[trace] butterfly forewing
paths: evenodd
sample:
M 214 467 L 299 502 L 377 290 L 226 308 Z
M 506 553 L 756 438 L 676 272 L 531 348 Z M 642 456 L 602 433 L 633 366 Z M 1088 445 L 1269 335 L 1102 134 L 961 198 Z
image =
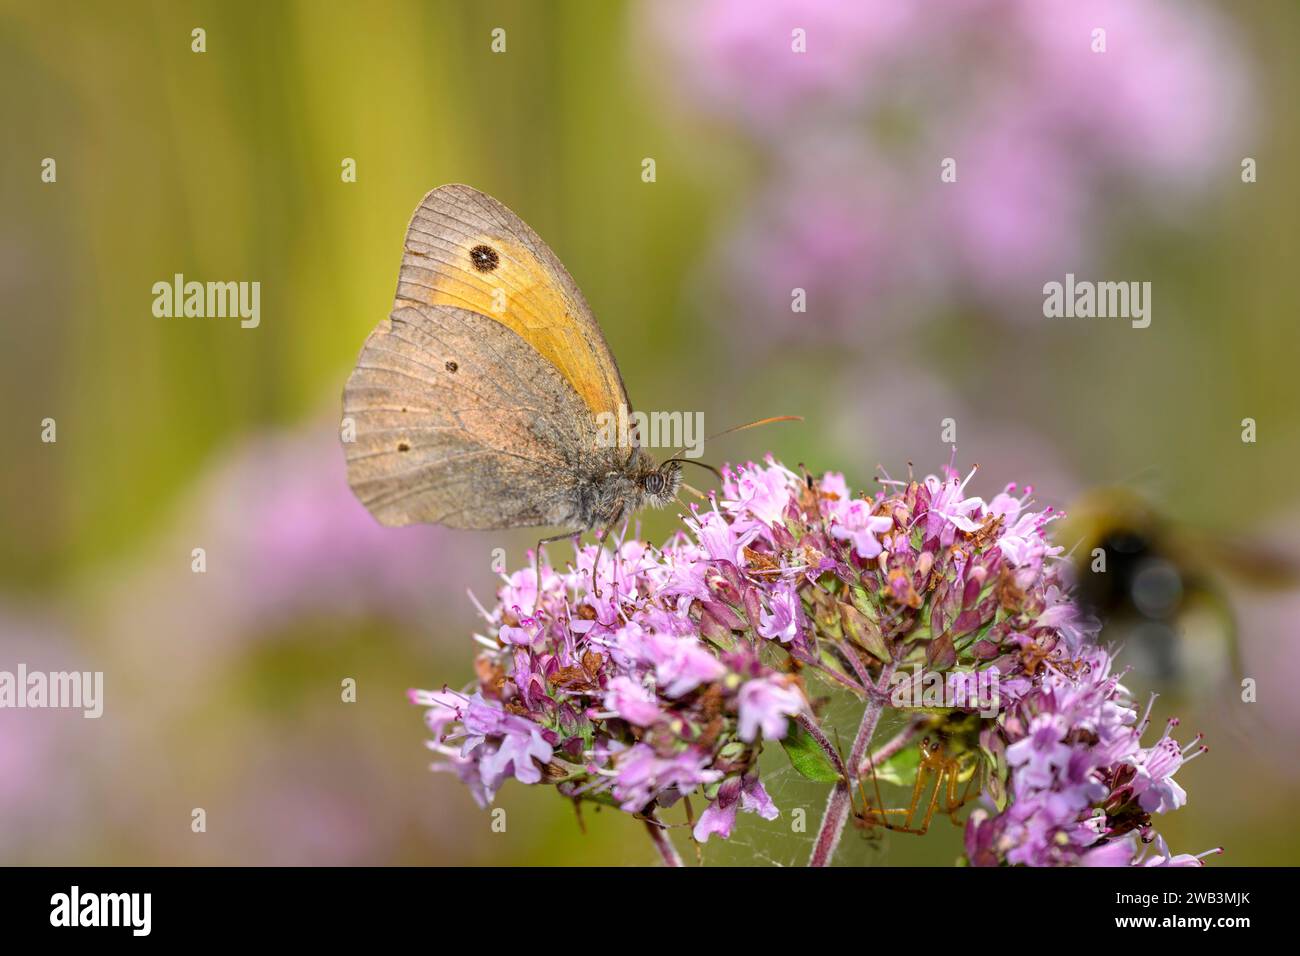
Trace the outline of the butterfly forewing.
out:
M 408 226 L 397 294 L 397 300 L 462 308 L 487 316 L 513 330 L 561 373 L 592 414 L 615 411 L 628 401 L 615 360 L 582 294 L 561 262 L 529 226 L 498 201 L 466 185 L 447 185 L 427 193 Z

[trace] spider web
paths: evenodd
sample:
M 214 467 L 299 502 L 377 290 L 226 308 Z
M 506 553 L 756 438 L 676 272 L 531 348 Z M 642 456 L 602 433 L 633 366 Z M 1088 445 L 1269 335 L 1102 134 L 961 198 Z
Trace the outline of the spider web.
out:
M 750 813 L 740 813 L 729 841 L 713 837 L 701 849 L 703 865 L 758 866 L 807 866 L 832 786 L 807 780 L 794 769 L 779 742 L 766 742 L 760 761 L 761 780 L 781 815 L 770 822 Z M 836 865 L 866 866 L 953 865 L 963 852 L 960 828 L 954 827 L 944 817 L 938 815 L 925 835 L 904 834 L 877 828 L 865 832 L 849 818 L 832 862 Z M 832 694 L 820 724 L 843 755 L 848 753 L 863 711 L 863 703 L 846 693 L 813 686 L 814 693 Z M 906 715 L 886 708 L 873 739 L 877 746 L 897 733 L 907 722 Z M 911 788 L 880 782 L 881 793 L 888 806 L 907 807 Z M 678 844 L 688 865 L 695 863 L 693 844 L 679 839 Z M 854 808 L 861 808 L 861 796 L 854 792 Z M 869 782 L 864 782 L 867 792 L 874 795 Z

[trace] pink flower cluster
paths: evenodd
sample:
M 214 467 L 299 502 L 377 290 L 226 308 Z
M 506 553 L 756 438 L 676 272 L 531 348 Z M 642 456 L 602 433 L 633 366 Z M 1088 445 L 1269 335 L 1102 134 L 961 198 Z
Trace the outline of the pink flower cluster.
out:
M 563 570 L 542 564 L 540 601 L 533 566 L 511 574 L 498 592 L 498 605 L 484 615 L 495 638 L 479 637 L 488 648 L 479 655 L 477 687 L 467 691 L 414 691 L 411 699 L 425 707 L 436 750 L 446 755 L 480 804 L 487 805 L 505 780 L 553 784 L 565 796 L 616 805 L 626 812 L 647 816 L 699 791 L 710 804 L 694 825 L 695 839 L 729 835 L 738 809 L 773 818 L 778 812 L 757 776 L 756 760 L 763 741 L 784 737 L 791 717 L 811 713 L 799 679 L 760 662 L 760 647 L 752 640 L 725 639 L 717 626 L 701 627 L 702 616 L 740 623 L 714 595 L 725 588 L 726 564 L 733 575 L 747 536 L 711 513 L 698 521 L 700 541 L 677 539 L 661 552 L 638 541 L 624 540 L 612 550 L 589 546 L 578 549 L 574 564 Z
M 1177 807 L 1183 796 L 1171 780 L 1180 751 L 1167 741 L 1142 751 L 1093 640 L 1095 628 L 1069 599 L 1066 564 L 1045 533 L 1056 513 L 1031 509 L 1030 490 L 1010 486 L 987 502 L 967 491 L 974 472 L 883 482 L 875 496 L 853 497 L 841 474 L 799 475 L 770 459 L 725 472 L 722 492 L 685 519 L 686 528 L 659 550 L 635 539 L 577 548 L 574 563 L 561 570 L 545 562 L 505 577 L 486 619 L 474 684 L 461 690 L 411 691 L 412 701 L 426 708 L 432 746 L 485 806 L 507 779 L 552 785 L 567 798 L 605 803 L 658 824 L 657 812 L 693 794 L 708 804 L 698 818 L 686 804 L 695 840 L 729 836 L 740 811 L 771 819 L 780 814 L 759 778 L 758 757 L 765 742 L 788 738 L 796 721 L 812 740 L 827 741 L 804 683 L 813 677 L 867 699 L 878 693 L 887 669 L 920 666 L 960 685 L 987 667 L 1006 677 L 1008 709 L 986 722 L 982 743 L 1011 799 L 1000 816 L 971 824 L 973 860 L 1048 863 L 1061 826 L 1085 849 L 1146 825 L 1120 801 L 1126 794 L 1147 812 Z M 1060 790 L 1053 818 L 1034 810 L 1036 795 Z M 1113 818 L 1080 817 L 1087 807 L 1115 805 Z M 1072 760 L 1070 754 L 1087 743 L 1091 762 Z M 1098 675 L 1092 684 L 1078 684 L 1078 673 Z M 839 754 L 827 754 L 830 765 L 845 766 Z
M 1141 742 L 1149 726 L 1151 702 L 1140 720 L 1106 650 L 1091 646 L 1069 660 L 1046 663 L 1041 674 L 1023 675 L 1002 686 L 1006 711 L 983 733 L 982 744 L 996 757 L 1006 776 L 1000 813 L 976 810 L 966 822 L 967 857 L 975 865 L 1200 865 L 1201 857 L 1222 851 L 1217 848 L 1198 855 L 1171 855 L 1152 825 L 1151 815 L 1177 809 L 1186 802 L 1186 793 L 1173 777 L 1183 765 L 1206 751 L 1198 735 L 1182 746 L 1171 736 L 1178 721 L 1170 720 L 1160 738 L 1146 747 Z M 1136 853 L 1135 838 L 1144 850 Z

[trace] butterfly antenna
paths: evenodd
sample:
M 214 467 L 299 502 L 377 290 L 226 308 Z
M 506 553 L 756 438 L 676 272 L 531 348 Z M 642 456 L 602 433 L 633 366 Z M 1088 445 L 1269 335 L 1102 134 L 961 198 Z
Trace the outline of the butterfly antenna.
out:
M 720 482 L 724 480 L 722 473 L 716 467 L 709 464 L 692 459 L 668 459 L 677 461 L 684 464 L 692 464 L 698 467 L 704 468 L 712 473 L 717 477 Z
M 726 435 L 769 424 L 788 421 L 795 421 L 800 422 L 804 421 L 802 416 L 787 415 L 766 418 L 728 428 L 705 438 L 704 443 Z M 681 459 L 680 457 L 687 448 L 683 447 L 667 460 L 693 461 L 693 459 Z

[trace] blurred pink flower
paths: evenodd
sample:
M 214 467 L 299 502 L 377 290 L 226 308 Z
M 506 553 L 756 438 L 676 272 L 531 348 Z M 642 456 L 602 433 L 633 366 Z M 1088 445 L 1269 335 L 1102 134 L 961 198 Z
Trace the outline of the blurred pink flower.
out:
M 88 862 L 84 854 L 76 858 L 78 821 L 90 812 L 96 798 L 86 780 L 92 775 L 97 755 L 106 740 L 108 719 L 86 719 L 81 710 L 8 708 L 0 708 L 0 837 L 0 864 Z M 16 673 L 20 664 L 25 664 L 29 673 L 91 670 L 95 668 L 76 652 L 60 622 L 43 614 L 0 605 L 0 670 Z M 104 697 L 111 702 L 112 686 L 105 688 Z
M 1084 474 L 1068 457 L 1067 450 L 1053 435 L 1037 433 L 1015 410 L 1000 415 L 991 411 L 976 400 L 988 397 L 981 394 L 967 397 L 931 370 L 899 360 L 878 369 L 872 375 L 849 378 L 838 389 L 833 405 L 835 413 L 830 425 L 837 447 L 844 448 L 851 470 L 868 471 L 883 461 L 902 461 L 919 448 L 933 458 L 949 453 L 949 445 L 943 440 L 944 420 L 953 419 L 958 450 L 977 449 L 981 483 L 999 487 L 1025 473 L 1039 475 L 1038 487 L 1051 491 L 1033 493 L 1038 504 L 1062 509 L 1084 490 L 1087 480 L 1116 480 L 1115 474 Z
M 889 294 L 896 286 L 899 272 L 916 273 L 922 265 L 914 259 L 918 244 L 910 231 L 915 224 L 897 198 L 906 194 L 892 166 L 879 162 L 869 144 L 860 139 L 817 134 L 796 155 L 782 156 L 767 185 L 721 237 L 722 268 L 748 322 L 761 324 L 764 334 L 741 339 L 739 345 L 795 337 L 807 343 L 828 338 L 841 339 L 859 329 L 893 327 L 906 320 L 892 309 Z M 795 292 L 803 289 L 803 311 L 795 311 Z
M 952 155 L 958 158 L 959 188 L 931 191 L 922 208 L 933 229 L 930 246 L 946 264 L 946 275 L 935 269 L 934 285 L 945 284 L 954 293 L 967 288 L 985 298 L 1006 295 L 1009 287 L 1018 287 L 1024 296 L 1041 295 L 1040 277 L 1051 277 L 1087 268 L 1085 235 L 1091 222 L 1088 207 L 1087 169 L 1081 169 L 1072 157 L 1048 139 L 1030 134 L 1007 119 L 998 125 L 971 131 L 965 142 L 952 144 Z M 1039 312 L 1010 310 L 1005 314 L 1042 316 Z
M 210 666 L 210 656 L 240 652 L 245 644 L 302 622 L 364 617 L 392 620 L 425 637 L 441 606 L 459 604 L 468 582 L 462 569 L 447 575 L 455 532 L 431 526 L 383 528 L 353 496 L 346 482 L 344 458 L 335 426 L 327 423 L 253 436 L 219 457 L 141 560 L 107 576 L 102 584 L 108 595 L 110 626 L 115 639 L 157 665 L 176 667 L 175 677 Z M 192 551 L 204 548 L 205 572 L 192 572 Z M 480 587 L 494 580 L 484 560 Z M 170 642 L 158 642 L 161 634 L 176 635 Z
M 944 0 L 924 7 L 890 0 L 706 1 L 644 4 L 644 36 L 668 67 L 662 81 L 684 111 L 725 120 L 756 147 L 765 165 L 754 199 L 722 242 L 729 287 L 740 290 L 741 315 L 803 339 L 816 334 L 861 340 L 915 315 L 918 296 L 933 310 L 953 299 L 973 298 L 1011 321 L 1039 319 L 1043 282 L 1094 266 L 1106 220 L 1097 210 L 1184 211 L 1188 196 L 1212 180 L 1233 183 L 1250 119 L 1247 72 L 1230 25 L 1209 7 L 1170 0 Z M 789 308 L 793 288 L 808 290 L 807 315 Z M 791 51 L 791 30 L 807 32 L 807 53 Z M 956 181 L 940 181 L 941 162 L 955 160 Z M 1094 30 L 1105 30 L 1105 51 L 1096 52 Z
M 1096 0 L 1085 5 L 1065 0 L 1020 0 L 1010 6 L 1033 73 L 1044 87 L 1025 106 L 1051 133 L 1056 126 L 1065 142 L 1088 149 L 1095 157 L 1152 177 L 1155 186 L 1162 177 L 1193 178 L 1209 174 L 1239 131 L 1247 94 L 1242 58 L 1229 25 L 1206 5 L 1170 0 Z M 1106 52 L 1100 55 L 1079 40 L 1098 28 L 1106 30 Z
M 669 63 L 660 78 L 677 86 L 677 95 L 700 111 L 735 122 L 763 135 L 784 135 L 786 123 L 812 112 L 858 108 L 870 93 L 870 83 L 901 51 L 919 17 L 919 8 L 902 0 L 846 2 L 839 0 L 710 0 L 660 0 L 643 4 L 635 28 L 666 54 Z M 795 52 L 795 29 L 804 30 L 807 53 Z
M 209 548 L 210 574 L 230 565 L 229 584 L 238 581 L 244 613 L 260 617 L 264 626 L 278 616 L 314 613 L 367 613 L 420 620 L 434 607 L 450 559 L 445 530 L 424 526 L 389 529 L 380 525 L 353 496 L 347 484 L 343 455 L 336 428 L 326 425 L 252 438 L 219 463 L 203 488 L 190 535 L 212 533 L 216 544 Z

